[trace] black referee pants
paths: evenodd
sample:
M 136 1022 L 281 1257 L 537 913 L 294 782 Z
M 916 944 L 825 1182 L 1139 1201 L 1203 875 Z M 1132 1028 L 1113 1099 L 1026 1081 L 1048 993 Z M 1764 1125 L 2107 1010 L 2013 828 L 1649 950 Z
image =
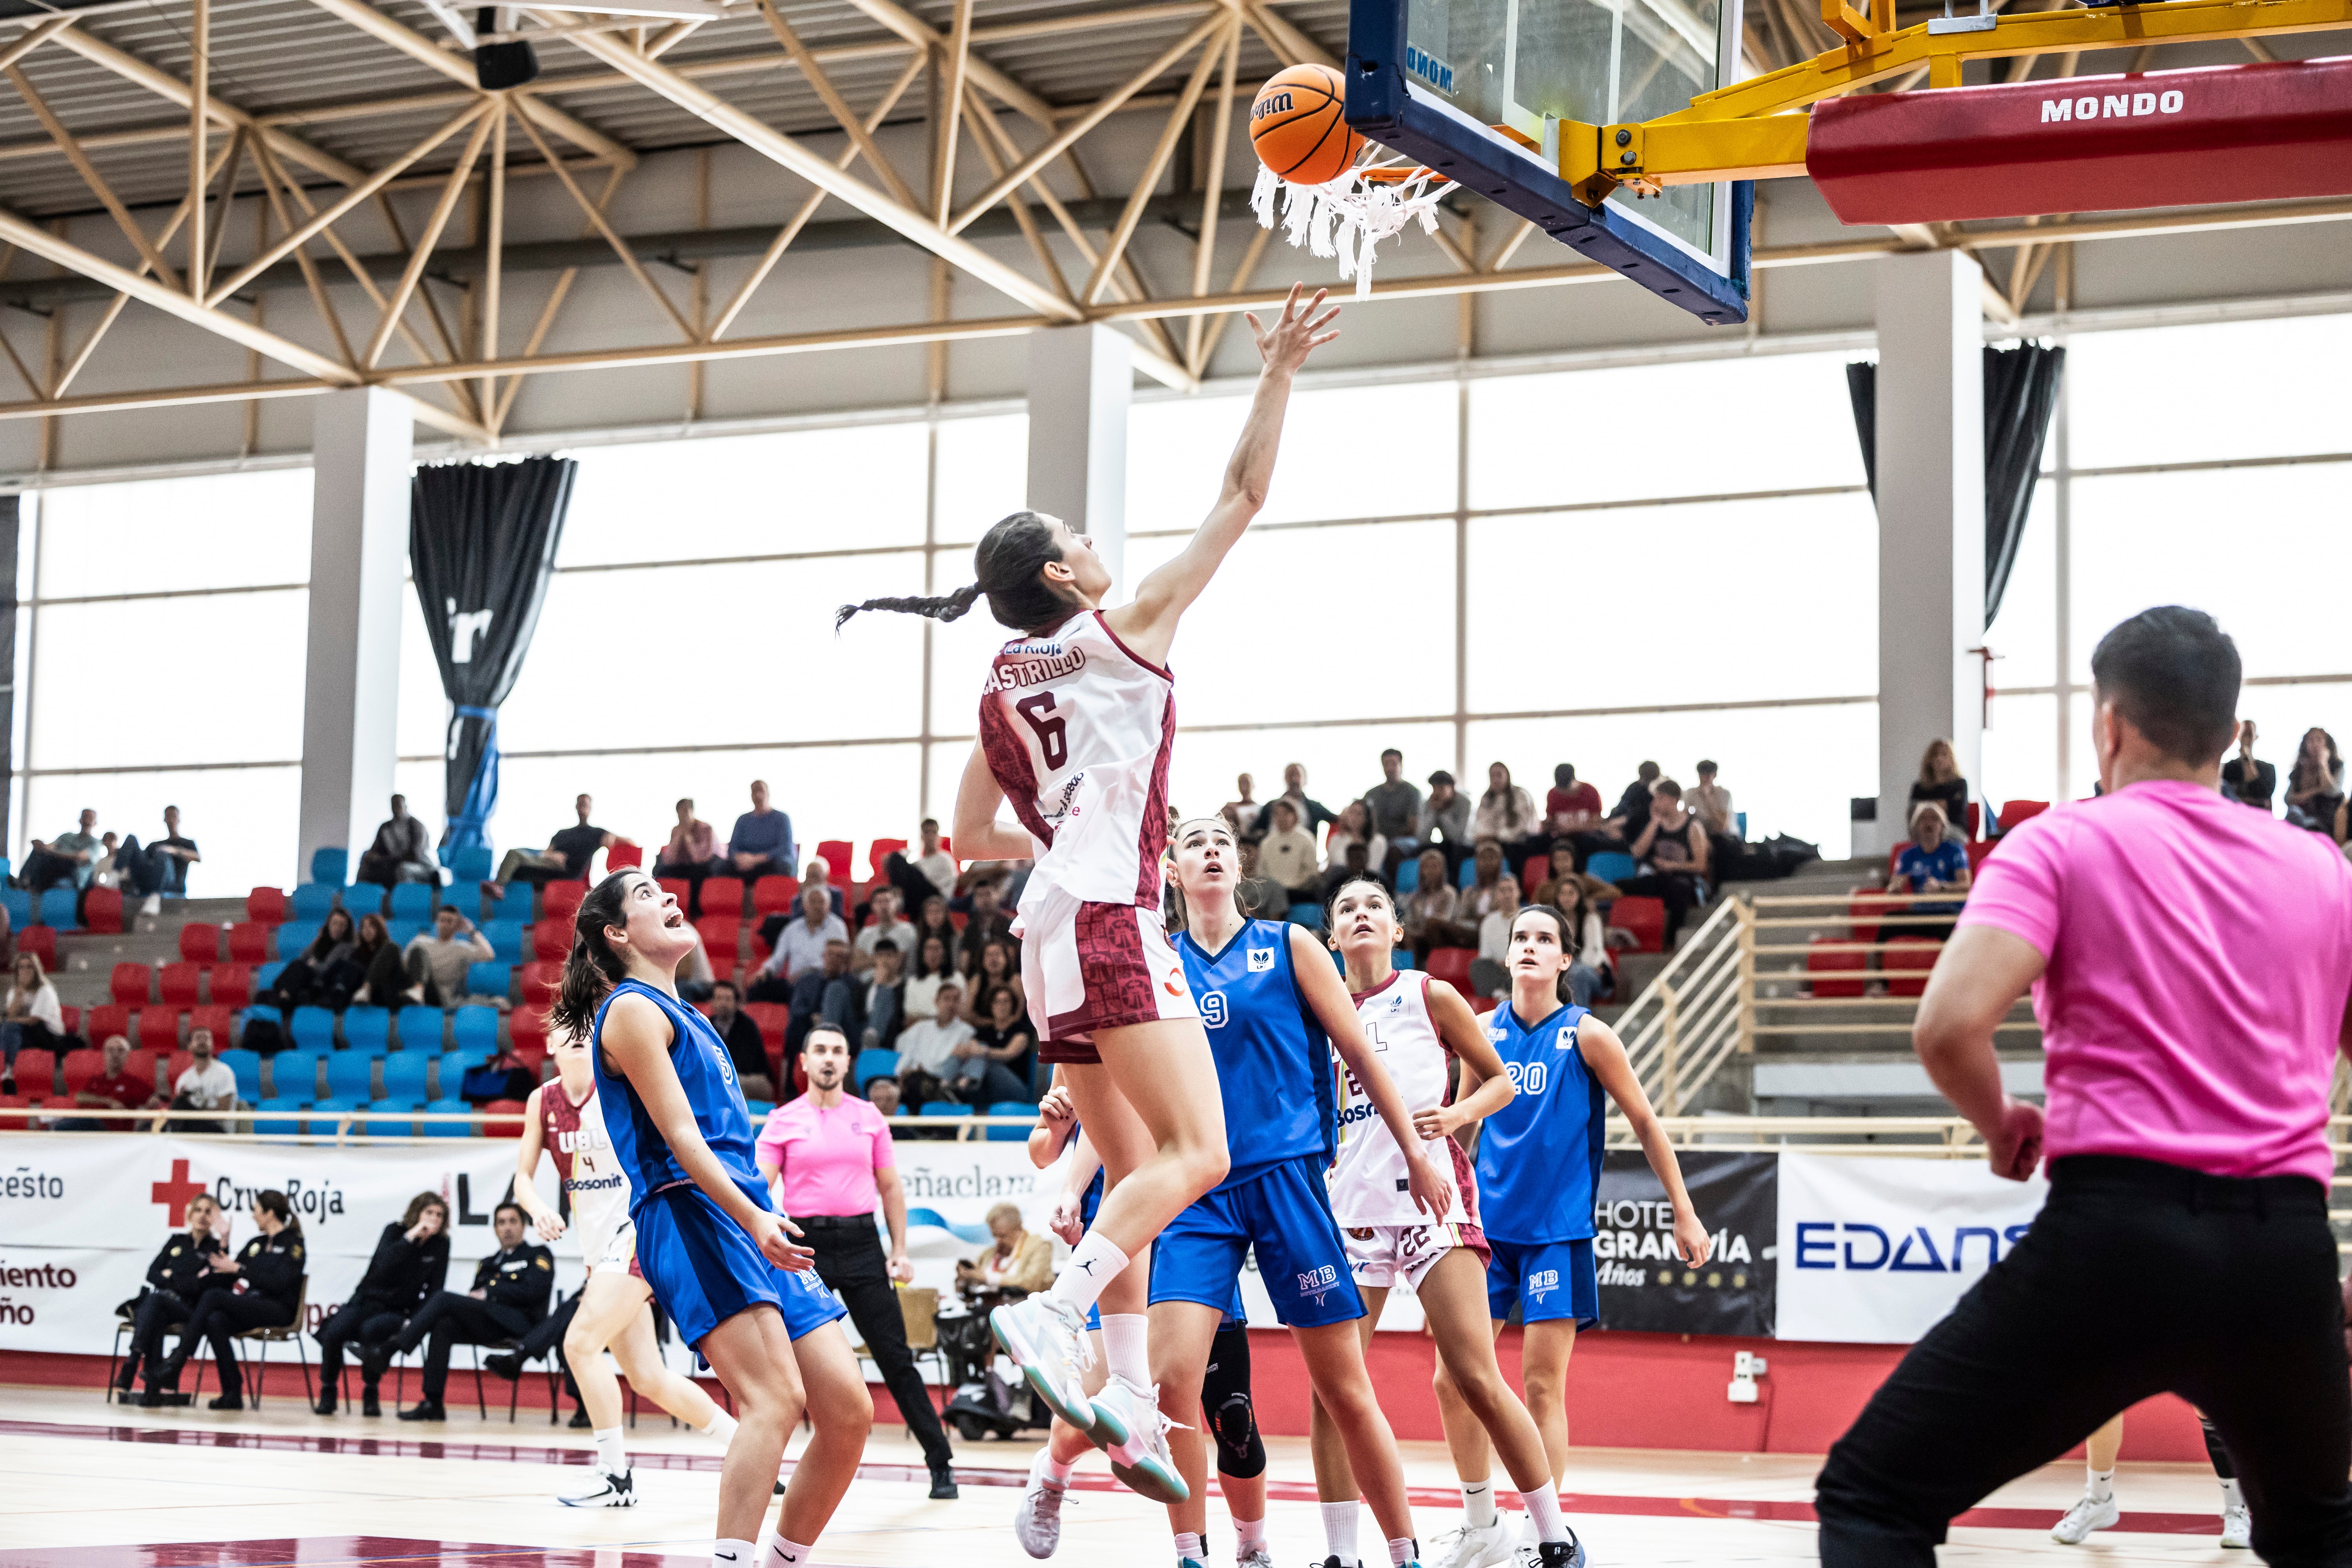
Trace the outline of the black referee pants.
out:
M 2234 1458 L 2252 1518 L 2254 1550 L 2274 1568 L 2352 1564 L 2352 1408 L 2336 1250 L 2322 1185 L 2301 1177 L 2231 1180 L 2128 1157 L 2075 1156 L 2053 1162 L 2051 1196 L 2029 1234 L 1904 1359 L 1830 1455 L 1816 1487 L 1824 1568 L 1931 1568 L 1949 1521 L 2013 1477 L 2057 1458 L 2110 1416 L 2158 1392 L 2174 1392 L 2210 1415 Z
M 950 1463 L 951 1449 L 908 1342 L 900 1302 L 887 1273 L 887 1261 L 871 1216 L 792 1216 L 803 1232 L 803 1242 L 815 1253 L 814 1265 L 819 1277 L 841 1297 L 908 1427 L 921 1447 L 929 1465 Z

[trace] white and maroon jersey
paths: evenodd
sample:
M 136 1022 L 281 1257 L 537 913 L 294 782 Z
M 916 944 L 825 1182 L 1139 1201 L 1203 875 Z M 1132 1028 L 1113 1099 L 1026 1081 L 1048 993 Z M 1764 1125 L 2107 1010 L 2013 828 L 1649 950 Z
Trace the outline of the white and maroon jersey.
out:
M 553 1161 L 571 1209 L 571 1223 L 591 1270 L 605 1257 L 621 1229 L 629 1223 L 631 1190 L 605 1126 L 595 1089 L 575 1106 L 558 1079 L 546 1083 L 540 1093 L 542 1145 Z
M 1172 676 L 1129 651 L 1097 611 L 1087 611 L 1045 636 L 1015 638 L 997 654 L 982 692 L 979 731 L 989 769 L 1037 847 L 1028 889 L 1060 891 L 1084 902 L 1159 909 L 1167 826 L 1167 780 L 1175 725 Z
M 1444 1215 L 1429 1215 L 1416 1206 L 1408 1190 L 1405 1157 L 1353 1074 L 1342 1066 L 1338 1124 L 1339 1150 L 1328 1183 L 1334 1217 L 1341 1227 L 1445 1223 L 1477 1224 L 1477 1208 L 1474 1173 L 1459 1144 L 1449 1139 L 1424 1141 L 1423 1151 L 1444 1169 L 1449 1163 L 1455 1190 L 1452 1207 Z M 1426 974 L 1400 971 L 1381 987 L 1355 997 L 1365 1042 L 1395 1085 L 1408 1116 L 1449 1102 L 1448 1068 L 1452 1056 L 1430 1016 Z

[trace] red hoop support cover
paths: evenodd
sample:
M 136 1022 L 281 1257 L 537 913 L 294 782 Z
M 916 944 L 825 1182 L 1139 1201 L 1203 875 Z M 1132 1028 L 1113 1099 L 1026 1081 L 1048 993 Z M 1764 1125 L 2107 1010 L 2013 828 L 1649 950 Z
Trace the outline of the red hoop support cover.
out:
M 1813 106 L 1807 143 L 1807 171 L 1844 224 L 1906 224 L 2352 195 L 2352 56 L 2312 61 L 2266 63 L 1831 99 Z

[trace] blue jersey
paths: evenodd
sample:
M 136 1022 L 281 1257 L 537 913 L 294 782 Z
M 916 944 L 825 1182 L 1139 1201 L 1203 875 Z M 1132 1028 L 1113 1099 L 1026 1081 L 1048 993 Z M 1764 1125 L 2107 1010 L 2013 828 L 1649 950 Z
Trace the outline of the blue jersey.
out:
M 1492 1239 L 1525 1244 L 1591 1238 L 1595 1231 L 1594 1213 L 1604 1135 L 1603 1091 L 1583 1061 L 1577 1036 L 1587 1009 L 1565 1005 L 1532 1026 L 1523 1025 L 1508 1003 L 1488 1015 L 1486 1027 L 1517 1095 L 1482 1123 L 1476 1166 L 1482 1229 Z
M 621 1168 L 630 1180 L 633 1216 L 656 1189 L 690 1181 L 632 1085 L 605 1068 L 601 1047 L 603 1022 L 615 1000 L 630 993 L 646 997 L 661 1009 L 672 1026 L 671 1060 L 705 1142 L 742 1190 L 762 1209 L 771 1206 L 755 1163 L 756 1133 L 725 1045 L 712 1025 L 692 1007 L 638 981 L 623 980 L 598 1008 L 590 1054 L 604 1118 Z
M 1247 921 L 1220 952 L 1212 955 L 1186 931 L 1178 939 L 1178 951 L 1211 1044 L 1219 1079 L 1231 1157 L 1229 1173 L 1218 1191 L 1247 1180 L 1271 1166 L 1307 1155 L 1320 1155 L 1328 1165 L 1335 1149 L 1335 1088 L 1328 1037 L 1309 1011 L 1294 973 L 1287 923 Z

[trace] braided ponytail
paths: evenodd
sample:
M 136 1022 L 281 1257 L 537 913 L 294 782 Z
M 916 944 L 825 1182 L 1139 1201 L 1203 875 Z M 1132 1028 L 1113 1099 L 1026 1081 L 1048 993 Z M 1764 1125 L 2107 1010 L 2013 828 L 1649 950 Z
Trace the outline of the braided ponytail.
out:
M 948 622 L 961 618 L 983 594 L 994 619 L 1010 629 L 1025 632 L 1047 631 L 1066 621 L 1081 604 L 1046 581 L 1042 573 L 1047 563 L 1065 560 L 1064 549 L 1055 534 L 1055 521 L 1031 510 L 1006 515 L 988 530 L 975 548 L 976 582 L 944 596 L 882 598 L 841 606 L 835 618 L 837 630 L 855 614 L 875 610 L 913 614 Z
M 604 934 L 606 927 L 626 925 L 622 906 L 629 878 L 643 872 L 625 869 L 608 875 L 585 899 L 575 915 L 573 942 L 565 962 L 550 1022 L 551 1028 L 567 1032 L 583 1042 L 591 1039 L 596 1012 L 606 995 L 626 974 L 625 963 L 613 950 Z
M 983 591 L 977 582 L 950 595 L 927 597 L 886 597 L 870 599 L 859 605 L 843 605 L 836 613 L 836 631 L 856 614 L 867 611 L 887 611 L 918 615 L 945 622 L 952 622 L 966 615 Z

